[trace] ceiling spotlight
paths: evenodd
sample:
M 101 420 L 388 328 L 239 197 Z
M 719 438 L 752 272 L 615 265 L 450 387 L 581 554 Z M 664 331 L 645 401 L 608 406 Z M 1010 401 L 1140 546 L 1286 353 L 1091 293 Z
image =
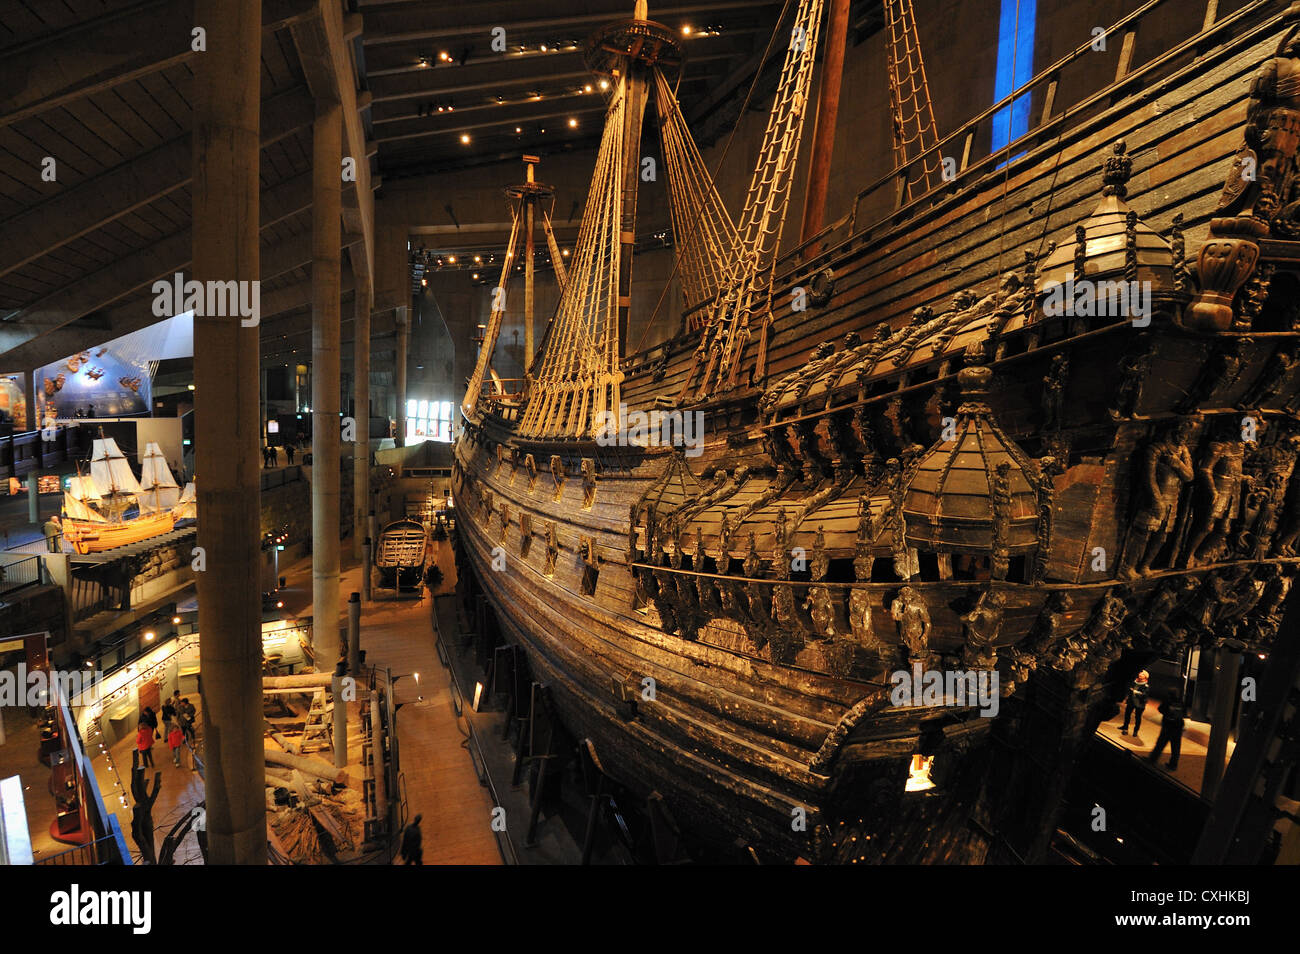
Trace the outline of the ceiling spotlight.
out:
M 187 386 L 188 390 L 193 391 L 195 390 L 195 386 L 194 384 L 190 384 L 188 385 Z
M 181 618 L 178 616 L 174 616 L 172 619 L 172 625 L 179 625 L 181 622 Z
M 567 248 L 562 250 L 562 256 L 567 257 L 570 253 L 568 249 Z
M 475 255 L 474 258 L 475 263 L 481 263 L 482 260 L 480 255 Z
M 601 79 L 598 84 L 600 89 L 603 91 L 608 89 L 609 85 L 608 81 L 605 79 Z
M 427 279 L 421 279 L 421 283 L 422 287 L 427 287 Z
M 451 63 L 453 58 L 445 51 L 441 51 L 439 54 L 440 61 Z
M 467 145 L 471 142 L 469 134 L 462 134 L 460 138 L 461 143 Z
M 591 84 L 586 84 L 584 87 L 584 92 L 589 93 L 593 92 L 593 88 Z
M 690 36 L 692 32 L 692 27 L 689 25 L 684 25 L 681 31 L 684 36 Z
M 543 52 L 547 52 L 548 48 L 547 44 L 544 43 L 540 45 L 540 51 Z
M 144 639 L 147 641 L 152 641 L 155 637 L 155 633 L 152 631 L 147 631 L 144 635 Z
M 479 274 L 477 273 L 473 273 L 472 275 L 472 279 L 474 280 L 478 280 L 479 278 Z
M 578 124 L 577 118 L 571 118 L 567 121 L 570 128 L 576 128 Z
M 515 133 L 520 135 L 522 131 L 521 127 L 516 126 L 518 127 L 515 127 Z
M 450 255 L 447 260 L 451 264 L 456 264 L 456 256 Z
M 418 68 L 426 68 L 429 66 L 429 62 L 428 57 L 422 56 L 418 58 Z

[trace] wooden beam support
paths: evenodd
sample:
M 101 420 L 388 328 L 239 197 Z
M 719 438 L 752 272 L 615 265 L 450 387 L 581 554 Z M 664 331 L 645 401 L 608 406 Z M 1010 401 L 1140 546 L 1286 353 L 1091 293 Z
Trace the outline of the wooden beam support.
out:
M 8 50 L 0 63 L 0 128 L 79 99 L 155 73 L 200 55 L 193 49 L 196 24 L 193 0 L 146 0 L 129 7 L 87 21 Z M 265 0 L 263 14 L 263 38 L 283 26 L 302 23 L 317 12 L 316 4 L 307 0 Z M 147 44 L 139 42 L 143 36 L 150 38 Z
M 0 235 L 0 277 L 8 274 L 58 248 L 191 184 L 191 143 L 188 133 L 62 192 L 11 218 Z M 286 91 L 264 101 L 261 110 L 261 144 L 264 148 L 287 137 L 310 124 L 312 100 L 304 87 Z

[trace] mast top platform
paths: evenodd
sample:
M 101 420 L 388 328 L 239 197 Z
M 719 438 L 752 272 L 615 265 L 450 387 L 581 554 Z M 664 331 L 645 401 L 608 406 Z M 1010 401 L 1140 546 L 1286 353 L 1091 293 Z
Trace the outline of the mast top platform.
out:
M 505 195 L 512 199 L 526 199 L 539 200 L 552 198 L 556 192 L 552 186 L 535 181 L 534 174 L 534 166 L 540 163 L 540 157 L 533 155 L 524 155 L 522 158 L 527 168 L 527 178 L 526 182 L 510 185 L 503 190 Z
M 647 68 L 657 67 L 667 74 L 681 70 L 683 57 L 676 33 L 666 25 L 645 19 L 631 19 L 614 23 L 600 29 L 589 37 L 584 48 L 584 57 L 589 69 L 596 73 L 611 76 L 623 74 L 634 64 L 641 64 Z

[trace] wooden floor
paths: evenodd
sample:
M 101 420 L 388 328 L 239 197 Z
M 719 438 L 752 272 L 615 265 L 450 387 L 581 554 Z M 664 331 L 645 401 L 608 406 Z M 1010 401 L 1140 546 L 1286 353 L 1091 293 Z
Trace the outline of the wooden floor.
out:
M 361 647 L 366 651 L 366 664 L 390 669 L 396 678 L 395 699 L 402 706 L 397 715 L 397 731 L 408 818 L 421 814 L 425 864 L 453 864 L 494 865 L 502 862 L 490 824 L 493 806 L 485 788 L 480 785 L 464 743 L 466 737 L 451 706 L 447 674 L 437 659 L 432 626 L 432 600 L 426 592 L 421 598 L 393 599 L 390 590 L 374 590 L 374 601 L 363 606 Z M 296 614 L 311 614 L 311 566 L 309 557 L 292 565 L 286 573 L 285 609 Z M 345 613 L 349 593 L 361 591 L 361 569 L 349 560 L 342 576 L 340 606 Z M 448 547 L 439 547 L 439 563 L 450 580 L 451 559 Z M 420 673 L 418 684 L 412 674 Z

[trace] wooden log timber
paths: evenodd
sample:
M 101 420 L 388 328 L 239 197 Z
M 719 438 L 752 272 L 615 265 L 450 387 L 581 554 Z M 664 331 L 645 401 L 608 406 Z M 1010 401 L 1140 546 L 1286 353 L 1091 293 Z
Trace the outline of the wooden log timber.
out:
M 262 682 L 264 689 L 299 689 L 328 688 L 332 685 L 332 673 L 303 673 L 284 676 L 264 676 Z
M 331 764 L 320 759 L 287 753 L 271 748 L 265 748 L 265 761 L 272 765 L 297 770 L 309 776 L 345 785 L 347 776 L 345 769 L 337 769 Z

